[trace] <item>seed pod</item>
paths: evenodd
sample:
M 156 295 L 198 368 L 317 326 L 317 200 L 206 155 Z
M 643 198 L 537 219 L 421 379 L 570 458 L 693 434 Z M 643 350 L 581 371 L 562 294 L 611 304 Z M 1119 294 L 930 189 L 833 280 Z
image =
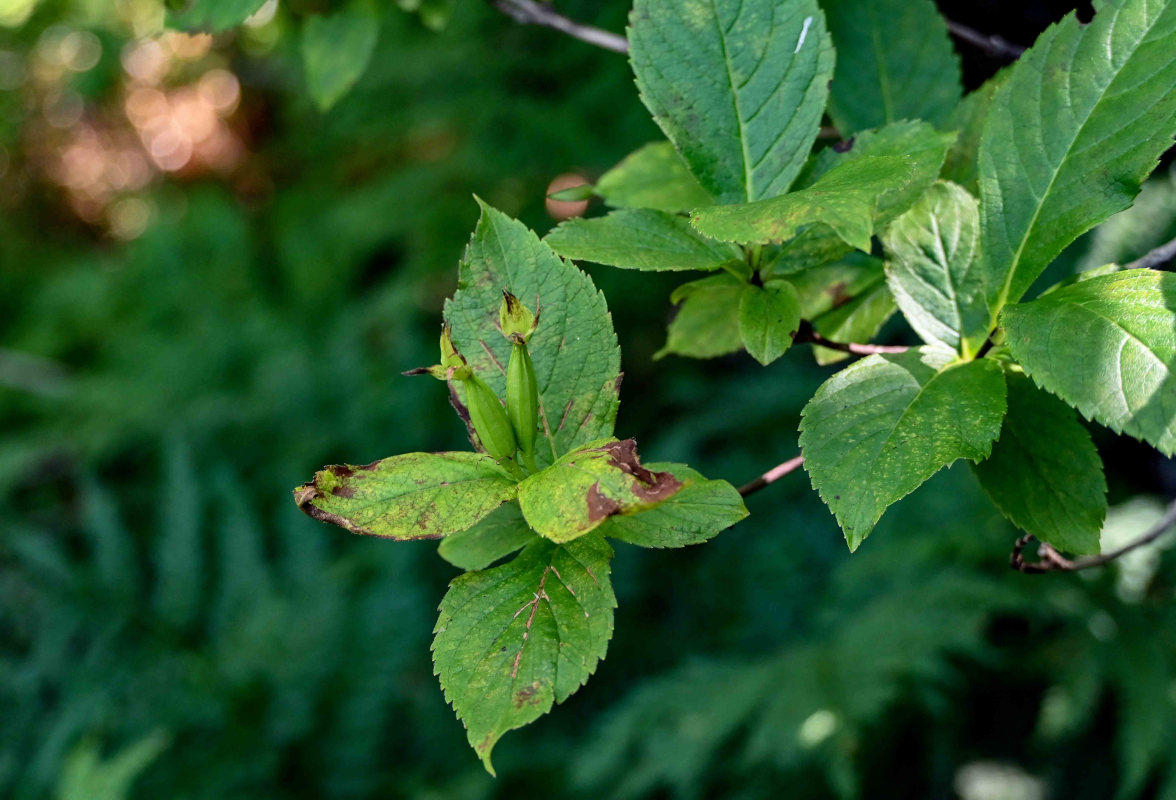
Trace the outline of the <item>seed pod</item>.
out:
M 490 456 L 499 461 L 504 461 L 513 457 L 517 449 L 517 444 L 511 423 L 501 403 L 491 388 L 474 374 L 463 381 L 466 403 L 472 425 L 484 449 Z
M 526 344 L 517 340 L 513 344 L 507 370 L 506 393 L 506 408 L 521 450 L 526 455 L 531 455 L 534 451 L 537 430 L 539 422 L 538 411 L 538 390 L 533 363 Z

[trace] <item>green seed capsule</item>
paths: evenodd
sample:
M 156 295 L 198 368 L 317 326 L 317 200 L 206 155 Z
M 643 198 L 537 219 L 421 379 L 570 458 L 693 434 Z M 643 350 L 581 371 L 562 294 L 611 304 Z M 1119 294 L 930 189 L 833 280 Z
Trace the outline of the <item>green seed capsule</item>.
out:
M 512 458 L 517 450 L 517 444 L 510 420 L 494 392 L 478 377 L 472 375 L 464 381 L 466 405 L 470 416 L 470 421 L 484 449 L 490 456 L 499 461 L 504 461 Z
M 527 456 L 531 455 L 534 451 L 537 430 L 539 422 L 538 409 L 538 390 L 533 363 L 526 344 L 516 340 L 512 346 L 512 350 L 508 365 L 506 388 L 506 408 L 521 450 Z

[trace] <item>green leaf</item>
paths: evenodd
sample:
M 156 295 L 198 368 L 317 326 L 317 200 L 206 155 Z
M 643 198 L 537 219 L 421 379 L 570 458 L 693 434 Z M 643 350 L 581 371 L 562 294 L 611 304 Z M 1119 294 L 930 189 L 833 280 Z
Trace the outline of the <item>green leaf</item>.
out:
M 918 487 L 940 469 L 961 458 L 979 460 L 988 457 L 1005 413 L 1005 383 L 999 366 L 990 359 L 954 364 L 956 354 L 943 348 L 923 347 L 902 354 L 867 357 L 833 376 L 821 386 L 802 412 L 800 445 L 812 483 L 839 521 L 851 550 L 856 550 L 889 506 Z
M 958 183 L 975 196 L 979 193 L 978 172 L 978 153 L 983 129 L 997 89 L 1005 82 L 1011 73 L 1011 69 L 1005 68 L 962 99 L 943 127 L 957 132 L 957 139 L 948 152 L 941 173 L 943 179 Z
M 879 130 L 863 132 L 837 148 L 827 148 L 819 152 L 806 171 L 810 181 L 815 181 L 840 164 L 858 159 L 876 157 L 891 157 L 907 159 L 913 170 L 913 179 L 907 184 L 879 196 L 874 225 L 878 230 L 909 208 L 936 179 L 948 150 L 955 138 L 955 134 L 938 132 L 928 123 L 916 121 L 893 123 Z M 811 227 L 784 245 L 771 268 L 772 274 L 780 275 L 833 262 L 852 252 L 852 248 L 827 226 L 818 225 Z
M 1075 268 L 1087 272 L 1110 264 L 1127 265 L 1176 237 L 1176 168 L 1169 166 L 1165 174 L 1153 176 L 1145 182 L 1131 208 L 1114 216 L 1096 228 L 1089 237 L 1089 246 Z
M 1144 270 L 1126 270 L 1063 287 L 1033 302 L 1007 306 L 1001 316 L 1009 349 L 1036 383 L 1113 430 L 1145 440 L 1167 455 L 1176 453 L 1176 314 L 1176 274 Z
M 979 154 L 983 248 L 988 301 L 993 315 L 1007 302 L 1016 302 L 1060 251 L 1080 234 L 1130 205 L 1143 179 L 1155 168 L 1159 155 L 1171 146 L 1176 124 L 1176 3 L 1147 0 L 1127 0 L 1102 6 L 1090 24 L 1082 25 L 1073 13 L 1044 32 L 1033 47 L 1017 62 L 1007 82 L 997 90 L 983 133 Z
M 366 69 L 374 51 L 379 32 L 379 18 L 372 6 L 359 0 L 328 16 L 316 15 L 308 17 L 303 23 L 301 49 L 309 93 L 320 110 L 325 111 L 335 105 L 354 85 Z
M 697 207 L 713 204 L 714 199 L 697 181 L 670 142 L 654 142 L 639 148 L 602 176 L 596 186 L 596 192 L 610 206 L 628 208 L 648 208 L 672 213 L 685 212 Z
M 796 289 L 801 302 L 802 315 L 804 319 L 814 320 L 829 311 L 841 306 L 885 281 L 883 260 L 852 250 L 844 260 L 788 274 L 788 280 Z
M 437 551 L 447 561 L 455 566 L 468 571 L 484 569 L 500 559 L 536 540 L 536 535 L 527 525 L 517 503 L 512 502 L 503 505 L 469 529 L 443 537 Z
M 189 31 L 219 32 L 237 25 L 243 22 L 263 5 L 266 0 L 191 0 L 179 11 L 168 11 L 166 21 L 168 27 Z
M 653 508 L 680 490 L 683 484 L 669 472 L 654 472 L 642 466 L 636 452 L 636 443 L 631 439 L 620 441 L 609 439 L 594 443 L 565 455 L 550 467 L 528 477 L 518 486 L 519 502 L 525 521 L 537 534 L 556 542 L 566 542 L 587 534 L 613 515 L 634 513 Z
M 817 136 L 835 60 L 823 16 L 815 0 L 635 0 L 629 32 L 630 56 L 641 98 L 704 188 L 722 203 L 753 201 L 785 193 L 801 168 Z
M 613 611 L 617 605 L 610 581 L 611 547 L 597 534 L 561 545 L 539 540 L 510 562 L 490 570 L 468 573 L 453 580 L 442 602 L 433 645 L 434 666 L 447 699 L 467 728 L 468 740 L 492 775 L 491 751 L 505 732 L 527 725 L 570 696 L 584 684 L 606 652 L 613 628 Z
M 496 327 L 504 288 L 540 314 L 539 324 L 528 343 L 540 392 L 541 429 L 551 431 L 550 445 L 536 445 L 539 463 L 551 464 L 557 456 L 580 445 L 612 434 L 619 400 L 620 353 L 605 299 L 585 274 L 562 259 L 525 226 L 482 203 L 482 215 L 460 266 L 458 291 L 445 305 L 445 316 L 451 327 L 454 342 L 473 370 L 501 397 L 505 395 L 504 367 L 508 364 L 511 344 Z
M 854 251 L 843 261 L 790 274 L 789 281 L 796 287 L 801 303 L 802 318 L 810 320 L 816 330 L 831 341 L 846 342 L 865 342 L 873 338 L 896 310 L 895 302 L 886 284 L 882 260 Z M 841 351 L 814 345 L 813 350 L 818 364 L 824 365 L 846 360 L 850 356 Z
M 297 505 L 311 517 L 343 527 L 351 532 L 404 540 L 437 538 L 469 528 L 502 504 L 516 497 L 517 483 L 488 455 L 466 452 L 414 453 L 395 456 L 363 466 L 339 465 L 330 466 L 316 473 L 313 480 L 294 490 Z
M 545 241 L 563 257 L 630 269 L 658 271 L 673 270 L 716 270 L 725 262 L 743 258 L 742 251 L 737 246 L 707 239 L 693 229 L 686 218 L 653 209 L 622 209 L 598 218 L 573 218 L 562 223 L 545 236 Z
M 763 287 L 746 285 L 740 300 L 739 311 L 740 336 L 748 353 L 759 362 L 765 366 L 776 360 L 790 347 L 799 327 L 801 319 L 800 300 L 794 287 L 786 282 L 776 282 Z
M 668 327 L 666 344 L 653 357 L 659 359 L 669 354 L 698 358 L 711 358 L 736 352 L 743 346 L 740 329 L 739 306 L 746 283 L 726 272 L 681 285 L 671 296 L 671 302 L 682 303 Z
M 836 71 L 830 92 L 829 112 L 837 129 L 846 134 L 906 119 L 924 119 L 936 124 L 944 122 L 959 100 L 961 93 L 960 64 L 948 35 L 946 24 L 932 0 L 825 0 L 822 4 L 837 53 Z
M 869 252 L 879 198 L 884 194 L 906 186 L 914 180 L 915 172 L 908 159 L 900 157 L 863 157 L 849 160 L 835 166 L 808 188 L 781 196 L 746 204 L 715 206 L 696 210 L 690 219 L 695 228 L 704 235 L 715 239 L 743 244 L 779 243 L 795 237 L 804 227 L 820 223 L 828 226 L 840 238 L 857 249 Z
M 817 332 L 833 342 L 868 342 L 878 333 L 896 310 L 895 300 L 879 268 L 876 280 L 864 287 L 850 299 L 811 320 Z M 818 364 L 827 365 L 848 359 L 850 355 L 841 351 L 818 346 L 814 346 L 814 354 Z
M 748 512 L 739 493 L 731 484 L 721 480 L 709 480 L 686 465 L 669 463 L 652 463 L 646 466 L 652 471 L 672 473 L 683 485 L 682 489 L 655 508 L 634 515 L 614 516 L 605 521 L 597 530 L 599 534 L 642 547 L 657 548 L 676 548 L 702 543 L 745 518 Z
M 976 261 L 979 232 L 979 209 L 975 199 L 957 184 L 939 182 L 931 187 L 914 206 L 890 225 L 882 239 L 888 255 L 886 265 L 887 281 L 898 305 L 915 331 L 929 344 L 939 343 L 951 348 L 971 353 L 965 337 L 978 335 L 982 338 L 987 334 L 987 307 L 983 294 L 982 276 Z
M 1021 529 L 1062 550 L 1078 554 L 1098 553 L 1100 544 L 1100 535 L 1107 508 L 1105 479 L 1101 460 L 1088 432 L 1079 421 L 1074 410 L 1056 398 L 1036 388 L 1029 379 L 1018 375 L 1008 375 L 1008 409 L 999 439 L 993 447 L 991 457 L 972 466 L 982 488 L 1006 517 Z

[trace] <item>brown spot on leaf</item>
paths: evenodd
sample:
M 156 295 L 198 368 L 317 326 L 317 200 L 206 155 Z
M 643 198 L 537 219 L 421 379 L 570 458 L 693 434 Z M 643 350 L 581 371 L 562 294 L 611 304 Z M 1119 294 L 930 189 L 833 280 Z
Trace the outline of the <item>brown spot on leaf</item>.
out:
M 596 522 L 619 512 L 620 507 L 617 502 L 601 493 L 599 481 L 589 489 L 587 496 L 588 518 L 590 522 Z
M 845 281 L 840 281 L 827 288 L 825 291 L 831 295 L 833 307 L 835 308 L 840 306 L 852 299 L 851 295 L 847 292 L 847 285 Z
M 350 499 L 354 497 L 355 493 L 354 487 L 348 486 L 337 486 L 333 488 L 331 493 L 335 496 L 346 499 Z
M 351 478 L 354 474 L 354 471 L 350 465 L 331 465 L 325 469 L 341 479 Z
M 632 438 L 606 444 L 602 449 L 609 454 L 611 464 L 622 471 L 635 477 L 641 483 L 632 490 L 641 501 L 652 503 L 659 502 L 674 494 L 682 487 L 682 483 L 669 472 L 653 472 L 641 465 L 636 449 L 636 442 Z
M 543 701 L 540 695 L 538 683 L 536 683 L 529 686 L 524 687 L 516 692 L 514 696 L 514 704 L 516 709 L 520 709 L 525 705 L 534 705 Z

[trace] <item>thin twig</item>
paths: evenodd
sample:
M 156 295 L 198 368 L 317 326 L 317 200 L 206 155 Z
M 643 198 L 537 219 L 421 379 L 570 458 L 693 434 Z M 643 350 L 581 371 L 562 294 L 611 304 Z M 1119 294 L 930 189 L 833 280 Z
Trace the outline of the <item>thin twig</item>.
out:
M 558 13 L 547 3 L 530 0 L 491 0 L 494 7 L 521 24 L 533 24 L 551 28 L 588 43 L 605 49 L 620 53 L 628 53 L 628 43 L 624 36 L 576 22 Z
M 532 0 L 489 0 L 494 7 L 521 24 L 532 24 L 551 28 L 590 44 L 619 53 L 628 53 L 628 42 L 623 36 L 575 21 L 555 11 L 549 3 Z M 1026 48 L 1010 43 L 1001 36 L 984 34 L 968 26 L 951 20 L 946 20 L 950 32 L 959 38 L 979 48 L 994 57 L 1014 60 L 1024 53 Z
M 1067 559 L 1048 543 L 1041 543 L 1038 552 L 1039 560 L 1035 562 L 1025 561 L 1023 551 L 1036 538 L 1031 535 L 1022 536 L 1015 544 L 1010 559 L 1010 564 L 1013 569 L 1029 574 L 1038 574 L 1054 571 L 1078 571 L 1105 565 L 1138 548 L 1157 540 L 1176 524 L 1176 500 L 1167 507 L 1161 519 L 1141 536 L 1126 545 L 1104 554 L 1073 559 Z
M 947 20 L 947 26 L 949 31 L 958 38 L 977 47 L 993 57 L 1015 60 L 1025 52 L 1026 48 L 1009 42 L 999 35 L 990 35 L 982 33 L 968 26 L 951 20 Z
M 793 342 L 797 344 L 811 344 L 859 356 L 865 356 L 877 354 L 894 354 L 907 352 L 910 348 L 906 346 L 897 346 L 836 342 L 829 340 L 815 330 L 810 322 L 806 320 L 802 321 Z
M 745 497 L 767 486 L 802 466 L 804 462 L 804 456 L 799 455 L 773 468 L 745 485 L 738 490 L 740 495 Z
M 1125 269 L 1145 268 L 1150 269 L 1160 269 L 1171 265 L 1176 259 L 1176 238 L 1166 243 L 1157 247 L 1138 259 L 1126 265 Z

